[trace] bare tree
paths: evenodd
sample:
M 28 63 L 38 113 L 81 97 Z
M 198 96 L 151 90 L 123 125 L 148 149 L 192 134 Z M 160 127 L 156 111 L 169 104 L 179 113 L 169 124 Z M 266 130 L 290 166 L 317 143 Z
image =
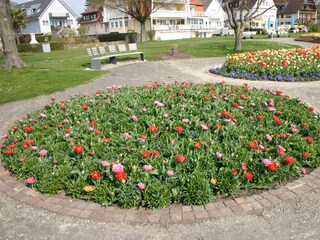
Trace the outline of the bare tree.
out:
M 275 6 L 274 4 L 262 11 L 258 11 L 265 0 L 222 0 L 222 4 L 225 11 L 228 16 L 228 21 L 235 34 L 235 41 L 234 50 L 242 50 L 242 42 L 243 34 L 244 30 L 250 21 L 255 18 L 263 14 Z
M 146 32 L 145 25 L 146 20 L 150 18 L 151 14 L 156 11 L 163 6 L 164 6 L 165 2 L 170 2 L 167 0 L 168 1 L 163 0 L 163 1 L 141 0 L 105 0 L 105 6 L 128 15 L 137 20 L 140 24 L 141 28 L 140 27 L 141 41 L 145 40 L 144 39 L 145 33 Z M 153 3 L 156 2 L 156 4 Z
M 14 67 L 20 68 L 24 66 L 24 64 L 19 56 L 15 40 L 15 32 L 14 32 L 12 19 L 10 5 L 10 0 L 0 0 L 0 36 L 3 49 L 4 57 L 4 67 L 6 70 L 10 70 Z

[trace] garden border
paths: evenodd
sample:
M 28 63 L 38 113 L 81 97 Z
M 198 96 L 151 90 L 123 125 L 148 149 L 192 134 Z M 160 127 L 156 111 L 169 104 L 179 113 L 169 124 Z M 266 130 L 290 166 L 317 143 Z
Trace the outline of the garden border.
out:
M 264 210 L 272 207 L 282 201 L 288 201 L 293 200 L 297 197 L 314 190 L 320 187 L 320 168 L 316 169 L 309 174 L 303 176 L 279 188 L 266 191 L 262 193 L 249 196 L 223 199 L 203 205 L 197 206 L 189 206 L 174 204 L 162 209 L 151 210 L 143 208 L 137 209 L 125 209 L 115 206 L 104 207 L 96 203 L 72 198 L 62 194 L 53 196 L 44 195 L 26 186 L 25 182 L 17 181 L 12 174 L 5 170 L 0 161 L 0 192 L 1 192 L 21 202 L 32 206 L 36 208 L 47 210 L 54 213 L 86 219 L 96 220 L 106 222 L 150 223 L 156 224 L 163 223 L 182 223 L 226 217 L 231 217 L 235 215 L 254 214 L 259 214 Z

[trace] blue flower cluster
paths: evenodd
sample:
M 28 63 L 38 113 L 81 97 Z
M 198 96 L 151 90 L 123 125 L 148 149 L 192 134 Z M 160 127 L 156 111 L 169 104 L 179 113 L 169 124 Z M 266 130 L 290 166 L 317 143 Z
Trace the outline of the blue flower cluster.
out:
M 286 75 L 279 74 L 275 76 L 271 75 L 266 75 L 268 74 L 261 75 L 257 73 L 244 73 L 237 71 L 231 70 L 229 73 L 223 65 L 222 67 L 214 68 L 210 69 L 209 72 L 213 74 L 219 75 L 232 78 L 244 79 L 255 80 L 259 80 L 280 81 L 292 82 L 299 81 L 316 81 L 320 80 L 320 72 L 316 73 L 304 74 L 306 73 L 299 73 L 295 76 L 291 74 L 284 74 Z

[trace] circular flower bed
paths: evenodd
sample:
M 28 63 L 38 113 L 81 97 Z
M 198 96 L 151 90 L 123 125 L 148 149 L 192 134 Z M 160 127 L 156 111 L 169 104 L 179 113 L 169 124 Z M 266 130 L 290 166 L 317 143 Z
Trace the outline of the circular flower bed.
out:
M 267 50 L 255 52 L 250 52 L 228 55 L 226 60 L 222 67 L 209 69 L 211 73 L 228 77 L 245 79 L 260 80 L 285 81 L 314 81 L 320 79 L 320 46 L 316 46 L 314 47 L 305 49 L 301 48 L 295 49 Z
M 216 194 L 233 193 L 242 188 L 267 188 L 278 182 L 306 173 L 306 168 L 320 166 L 320 122 L 313 109 L 295 99 L 291 99 L 280 92 L 252 89 L 246 86 L 230 86 L 223 83 L 217 84 L 176 83 L 171 85 L 161 84 L 131 88 L 113 87 L 90 96 L 78 96 L 66 101 L 58 101 L 54 99 L 42 109 L 32 113 L 16 122 L 3 138 L 4 142 L 1 148 L 1 159 L 4 165 L 20 179 L 26 180 L 27 184 L 43 193 L 54 194 L 62 190 L 71 196 L 95 201 L 103 205 L 117 204 L 124 208 L 143 206 L 150 208 L 161 208 L 171 203 L 178 202 L 197 205 L 208 203 Z

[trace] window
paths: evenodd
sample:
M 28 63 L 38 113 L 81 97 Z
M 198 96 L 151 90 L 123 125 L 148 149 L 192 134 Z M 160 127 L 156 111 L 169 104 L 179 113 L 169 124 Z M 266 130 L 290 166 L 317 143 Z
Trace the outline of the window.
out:
M 128 21 L 125 21 L 125 27 L 128 27 Z
M 114 24 L 115 23 L 111 22 L 111 28 L 114 28 Z
M 123 24 L 121 20 L 119 23 L 119 27 L 123 27 Z
M 160 25 L 166 25 L 166 20 L 160 20 Z
M 118 22 L 115 22 L 115 28 L 118 28 Z

